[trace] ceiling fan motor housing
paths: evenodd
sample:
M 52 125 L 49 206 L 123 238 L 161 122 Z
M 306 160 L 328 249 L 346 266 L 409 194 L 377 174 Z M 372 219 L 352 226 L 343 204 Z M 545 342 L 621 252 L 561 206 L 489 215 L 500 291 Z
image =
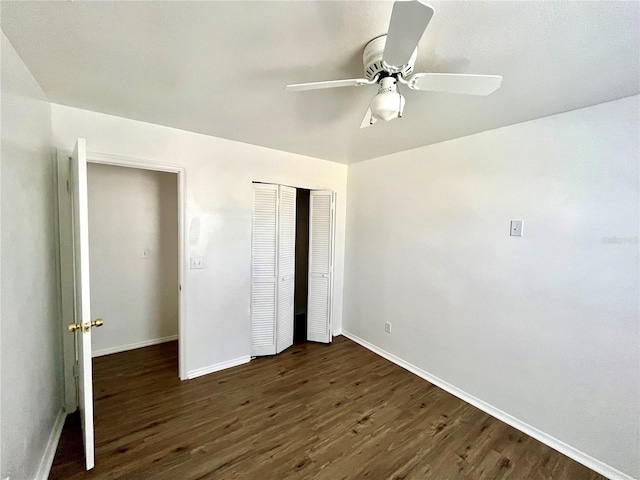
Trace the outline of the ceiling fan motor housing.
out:
M 364 49 L 363 58 L 365 77 L 370 80 L 374 78 L 377 75 L 382 73 L 391 74 L 384 68 L 382 60 L 386 42 L 387 35 L 383 34 L 373 39 L 367 43 Z M 417 46 L 407 64 L 401 67 L 397 73 L 399 73 L 405 77 L 409 76 L 413 71 L 415 62 L 417 55 Z

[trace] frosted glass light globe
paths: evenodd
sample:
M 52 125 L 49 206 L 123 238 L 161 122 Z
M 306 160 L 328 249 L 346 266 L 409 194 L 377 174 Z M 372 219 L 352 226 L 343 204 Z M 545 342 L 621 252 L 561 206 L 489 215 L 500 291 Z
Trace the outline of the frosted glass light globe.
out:
M 387 121 L 397 118 L 399 116 L 399 112 L 403 110 L 405 101 L 403 96 L 396 92 L 381 92 L 372 98 L 370 105 L 372 116 L 378 120 Z

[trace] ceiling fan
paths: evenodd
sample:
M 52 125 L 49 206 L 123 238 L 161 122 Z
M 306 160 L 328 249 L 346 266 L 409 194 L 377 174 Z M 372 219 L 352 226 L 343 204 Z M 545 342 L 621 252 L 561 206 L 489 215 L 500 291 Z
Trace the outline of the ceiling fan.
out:
M 411 76 L 417 55 L 417 46 L 434 13 L 434 9 L 420 0 L 411 1 L 395 1 L 393 8 L 388 33 L 374 38 L 365 45 L 363 56 L 365 78 L 327 81 L 286 85 L 285 91 L 299 91 L 350 86 L 358 86 L 378 84 L 378 92 L 373 98 L 362 122 L 360 128 L 368 127 L 378 120 L 387 121 L 402 117 L 406 99 L 398 92 L 398 84 L 404 84 L 413 90 L 478 95 L 489 95 L 500 87 L 503 77 L 496 75 L 483 75 L 436 73 L 417 73 Z

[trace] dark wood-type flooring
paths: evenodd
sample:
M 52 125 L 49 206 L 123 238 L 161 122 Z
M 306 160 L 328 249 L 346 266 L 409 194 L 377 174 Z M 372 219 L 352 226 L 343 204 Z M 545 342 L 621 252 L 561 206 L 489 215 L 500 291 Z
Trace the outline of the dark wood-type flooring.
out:
M 184 382 L 177 379 L 177 344 L 173 342 L 94 359 L 96 467 L 87 473 L 84 469 L 78 415 L 68 416 L 51 472 L 52 479 L 287 479 L 600 479 L 604 478 L 539 442 L 341 336 L 331 346 L 307 343 L 295 345 L 278 356 L 255 359 L 247 364 Z

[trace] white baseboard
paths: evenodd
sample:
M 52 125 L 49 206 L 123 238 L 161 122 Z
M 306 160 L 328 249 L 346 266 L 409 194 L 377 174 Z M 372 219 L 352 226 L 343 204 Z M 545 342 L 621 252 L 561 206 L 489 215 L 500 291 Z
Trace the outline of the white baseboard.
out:
M 105 349 L 97 350 L 92 351 L 92 357 L 97 357 L 131 350 L 135 349 L 154 345 L 177 340 L 179 335 L 173 335 L 171 336 L 163 337 L 130 344 L 122 345 Z
M 62 432 L 66 417 L 65 409 L 61 409 L 58 414 L 55 420 L 44 452 L 39 465 L 35 478 L 38 480 L 47 480 L 52 466 L 57 448 Z
M 251 356 L 247 355 L 234 359 L 198 369 L 189 371 L 187 373 L 187 379 L 192 379 L 204 375 L 240 365 L 247 363 L 251 360 Z
M 341 335 L 342 335 L 342 329 L 340 328 L 341 329 L 337 329 L 332 332 L 334 337 Z
M 598 473 L 612 480 L 634 480 L 634 478 L 595 458 L 539 430 L 495 407 L 427 372 L 345 330 L 341 330 L 343 335 L 373 352 L 450 393 L 455 396 L 494 417 L 530 436 Z

